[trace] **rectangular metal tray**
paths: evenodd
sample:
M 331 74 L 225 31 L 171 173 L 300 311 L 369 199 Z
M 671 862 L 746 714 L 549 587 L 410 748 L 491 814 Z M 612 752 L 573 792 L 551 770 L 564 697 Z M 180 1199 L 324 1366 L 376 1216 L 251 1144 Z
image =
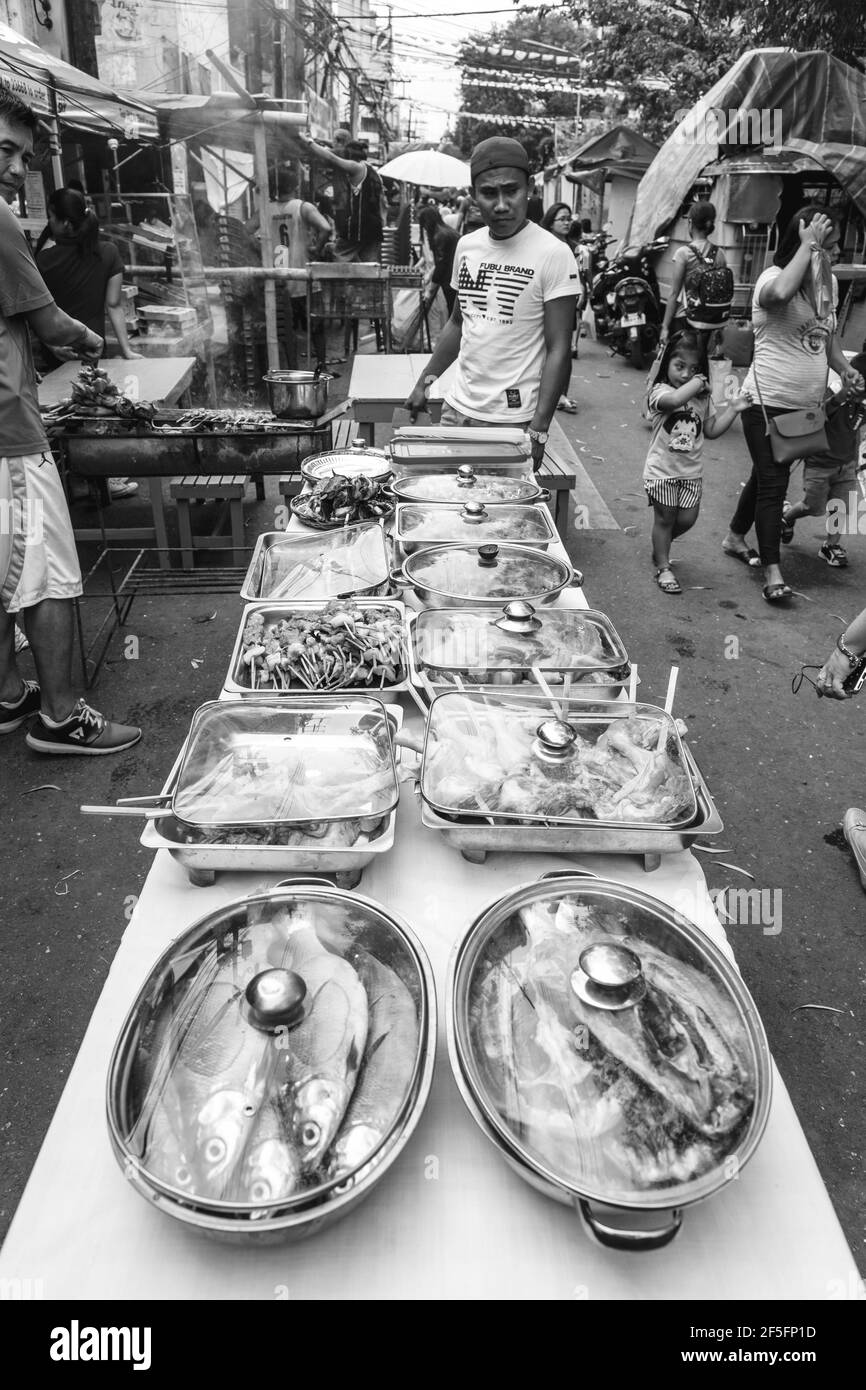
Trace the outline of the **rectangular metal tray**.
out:
M 598 825 L 537 826 L 498 824 L 463 824 L 447 820 L 437 815 L 419 797 L 422 825 L 441 833 L 448 844 L 461 851 L 469 862 L 483 862 L 488 852 L 575 854 L 586 853 L 635 855 L 644 857 L 647 869 L 657 867 L 659 856 L 687 849 L 700 837 L 720 835 L 724 829 L 724 824 L 692 753 L 685 745 L 684 752 L 696 792 L 698 815 L 688 826 L 666 829 L 624 823 L 621 827 Z
M 240 597 L 248 601 L 268 601 L 289 604 L 298 601 L 291 597 L 275 598 L 260 593 L 262 571 L 266 552 L 275 545 L 294 541 L 312 546 L 318 545 L 323 550 L 330 548 L 329 541 L 344 535 L 343 531 L 334 531 L 322 534 L 311 531 L 303 533 L 300 529 L 296 532 L 266 532 L 259 535 L 251 560 L 240 591 Z M 390 570 L 388 549 L 384 531 L 380 528 L 382 538 L 384 575 L 381 581 L 367 587 L 347 590 L 342 594 L 329 596 L 334 598 L 352 595 L 382 595 L 388 592 L 390 581 Z M 313 601 L 327 601 L 324 597 L 313 594 L 300 596 Z M 351 531 L 359 528 L 348 527 L 344 529 Z
M 334 876 L 339 887 L 352 888 L 359 882 L 362 870 L 378 856 L 388 852 L 394 845 L 397 809 L 388 815 L 384 831 L 370 843 L 346 848 L 327 848 L 256 845 L 181 844 L 173 834 L 178 824 L 171 818 L 147 822 L 140 838 L 141 846 L 150 850 L 166 849 L 187 871 L 190 882 L 199 887 L 213 884 L 217 871 L 291 872 L 307 872 Z M 162 793 L 168 797 L 172 794 L 185 751 L 184 743 L 169 774 Z M 396 734 L 402 726 L 404 712 L 398 704 L 386 711 Z M 395 762 L 400 763 L 400 747 L 394 746 Z
M 467 463 L 486 472 L 497 472 L 517 476 L 529 476 L 531 472 L 531 459 L 522 445 L 509 441 L 488 441 L 483 438 L 483 431 L 479 431 L 477 438 L 456 439 L 440 436 L 403 438 L 397 433 L 387 446 L 395 473 L 417 469 L 426 472 L 451 471 Z
M 446 523 L 449 516 L 459 515 L 462 510 L 460 503 L 412 502 L 399 502 L 396 508 L 392 529 L 392 538 L 406 556 L 420 549 L 438 545 L 459 544 L 483 544 L 489 541 L 498 544 L 514 543 L 528 546 L 541 551 L 548 551 L 551 543 L 559 539 L 548 507 L 537 503 L 494 504 L 496 511 L 503 505 L 510 505 L 523 511 L 538 513 L 544 525 L 545 533 L 541 538 L 522 539 L 504 534 L 490 535 L 484 521 L 459 533 L 455 532 L 449 536 Z M 400 530 L 405 512 L 422 506 L 433 509 L 442 516 L 442 536 L 412 539 L 412 532 L 404 536 Z
M 406 622 L 406 607 L 401 601 L 393 599 L 358 599 L 354 597 L 341 601 L 360 609 L 383 608 L 395 610 L 402 621 L 406 651 L 405 675 L 401 681 L 386 686 L 342 685 L 318 692 L 301 685 L 293 685 L 289 690 L 253 689 L 239 680 L 242 663 L 243 636 L 247 621 L 254 612 L 262 613 L 266 621 L 279 620 L 291 613 L 312 614 L 326 607 L 329 601 L 319 600 L 274 602 L 265 600 L 249 605 L 243 612 L 222 691 L 233 696 L 252 697 L 264 695 L 280 698 L 292 698 L 322 694 L 365 694 L 387 702 L 394 700 L 401 694 L 409 691 L 408 640 Z
M 410 681 L 417 689 L 426 693 L 428 687 L 438 694 L 460 688 L 456 680 L 446 681 L 436 678 L 435 670 L 444 671 L 448 667 L 428 668 L 422 674 L 416 662 L 414 630 L 419 614 L 407 611 L 407 643 Z M 627 687 L 629 679 L 601 684 L 587 680 L 577 680 L 577 676 L 590 674 L 594 668 L 577 667 L 573 669 L 569 699 L 591 701 L 597 703 L 615 699 Z M 511 696 L 519 694 L 537 696 L 543 694 L 538 684 L 531 679 L 512 686 L 502 683 L 479 683 L 468 681 L 461 675 L 466 690 Z M 590 617 L 602 628 L 613 646 L 620 646 L 627 665 L 628 659 L 626 650 L 607 615 L 595 610 L 576 610 L 576 616 L 583 618 Z M 564 686 L 552 685 L 553 692 L 564 698 Z M 540 668 L 550 684 L 548 668 Z

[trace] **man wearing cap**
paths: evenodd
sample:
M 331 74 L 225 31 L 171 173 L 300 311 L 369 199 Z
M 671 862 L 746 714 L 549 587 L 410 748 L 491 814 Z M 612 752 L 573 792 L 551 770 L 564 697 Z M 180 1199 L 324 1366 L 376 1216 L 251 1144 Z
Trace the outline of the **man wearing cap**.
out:
M 444 425 L 515 426 L 526 429 L 532 442 L 533 467 L 540 467 L 549 423 L 571 376 L 570 346 L 579 284 L 575 259 L 569 247 L 527 218 L 530 183 L 528 154 L 517 140 L 494 136 L 475 146 L 470 159 L 473 195 L 485 225 L 461 238 L 457 246 L 451 283 L 457 294 L 451 316 L 427 365 L 406 403 L 413 420 L 426 406 L 426 390 L 457 359 L 454 385 L 446 392 L 441 420 Z

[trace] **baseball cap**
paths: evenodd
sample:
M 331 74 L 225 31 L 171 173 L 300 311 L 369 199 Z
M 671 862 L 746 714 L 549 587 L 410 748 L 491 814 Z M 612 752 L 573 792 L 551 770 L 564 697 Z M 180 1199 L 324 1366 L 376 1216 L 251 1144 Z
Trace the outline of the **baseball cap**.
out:
M 526 150 L 518 141 L 508 137 L 494 136 L 482 141 L 473 148 L 470 158 L 470 171 L 473 184 L 480 175 L 494 168 L 509 167 L 520 169 L 529 174 L 529 160 Z

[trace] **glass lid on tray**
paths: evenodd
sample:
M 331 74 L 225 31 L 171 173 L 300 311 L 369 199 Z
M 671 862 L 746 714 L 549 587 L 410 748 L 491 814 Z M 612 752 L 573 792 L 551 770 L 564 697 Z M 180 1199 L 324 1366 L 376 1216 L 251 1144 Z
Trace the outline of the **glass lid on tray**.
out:
M 610 706 L 603 712 L 588 713 L 582 701 L 448 692 L 434 699 L 428 719 L 421 776 L 421 795 L 437 814 L 460 819 L 489 817 L 497 821 L 527 823 L 640 825 L 673 828 L 691 823 L 697 815 L 696 794 L 675 722 L 663 711 L 647 705 Z
M 465 465 L 453 472 L 402 474 L 391 483 L 397 497 L 407 501 L 426 501 L 464 504 L 468 500 L 478 501 L 488 505 L 497 505 L 505 503 L 523 503 L 539 500 L 543 495 L 543 489 L 531 478 L 522 478 L 489 473 L 474 469 L 471 465 Z
M 510 544 L 484 544 L 478 545 L 445 545 L 417 551 L 405 560 L 403 570 L 410 582 L 421 586 L 435 598 L 439 594 L 462 598 L 471 603 L 472 598 L 490 600 L 500 597 L 504 600 L 521 597 L 542 600 L 562 590 L 569 583 L 573 572 L 568 564 L 542 551 Z
M 370 591 L 388 582 L 389 566 L 385 537 L 381 527 L 376 522 L 350 526 L 323 534 L 288 536 L 282 533 L 270 533 L 260 538 L 242 594 L 251 598 L 290 599 L 338 598 L 357 592 Z
M 175 816 L 194 826 L 278 824 L 380 819 L 396 807 L 399 796 L 390 727 L 383 704 L 373 699 L 328 697 L 310 701 L 248 700 L 211 702 L 199 708 L 194 716 L 172 803 Z
M 480 916 L 458 950 L 450 1000 L 460 1069 L 496 1136 L 531 1169 L 577 1194 L 621 1206 L 663 1208 L 704 1197 L 735 1175 L 759 1142 L 768 1114 L 771 1082 L 766 1040 L 754 1004 L 732 967 L 696 927 L 662 903 L 623 885 L 559 875 L 512 892 Z
M 266 1240 L 279 1210 L 309 1212 L 312 1198 L 335 1202 L 366 1175 L 384 1170 L 399 1136 L 414 1124 L 413 1103 L 424 1104 L 435 1011 L 429 965 L 406 928 L 375 904 L 320 885 L 277 889 L 220 908 L 177 939 L 154 966 L 127 1018 L 112 1057 L 108 1086 L 108 1121 L 115 1152 L 129 1178 L 147 1197 L 175 1199 L 165 1210 L 191 1221 L 190 1209 L 224 1218 L 224 1231 L 230 1218 Z
M 476 437 L 465 439 L 441 438 L 402 438 L 396 435 L 387 446 L 396 467 L 406 464 L 458 465 L 468 463 L 482 467 L 507 467 L 530 468 L 529 458 L 525 447 L 517 442 L 492 440 Z
M 405 542 L 451 543 L 463 541 L 477 544 L 482 540 L 495 539 L 521 544 L 548 543 L 556 537 L 549 516 L 541 507 L 516 504 L 503 504 L 488 508 L 473 498 L 462 504 L 419 503 L 401 503 L 396 514 L 395 537 Z
M 538 610 L 525 601 L 516 600 L 506 604 L 500 614 L 477 608 L 422 610 L 413 621 L 413 654 L 417 668 L 429 671 L 435 679 L 441 672 L 453 672 L 468 680 L 509 684 L 509 678 L 531 680 L 533 667 L 542 671 L 550 682 L 591 672 L 612 682 L 628 677 L 628 657 L 621 640 L 605 614 L 588 610 L 545 608 Z

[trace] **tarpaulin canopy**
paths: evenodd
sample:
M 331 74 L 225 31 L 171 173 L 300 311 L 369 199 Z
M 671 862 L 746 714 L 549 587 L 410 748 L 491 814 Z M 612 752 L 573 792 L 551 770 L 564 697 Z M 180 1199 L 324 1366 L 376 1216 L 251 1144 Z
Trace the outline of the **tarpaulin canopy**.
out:
M 83 129 L 122 136 L 128 139 L 156 139 L 158 135 L 154 110 L 148 104 L 120 95 L 100 80 L 45 51 L 10 27 L 0 22 L 0 80 L 40 114 Z
M 236 93 L 187 94 L 171 92 L 147 94 L 159 114 L 172 140 L 207 139 L 212 143 L 223 143 L 240 150 L 253 148 L 256 126 L 263 124 L 270 135 L 281 135 L 290 140 L 293 131 L 305 129 L 308 120 L 305 102 L 299 101 L 292 106 L 272 107 L 262 104 L 251 105 Z
M 671 222 L 695 180 L 725 155 L 727 150 L 740 155 L 744 144 L 759 145 L 808 157 L 836 179 L 866 216 L 866 76 L 823 51 L 800 53 L 789 50 L 752 50 L 741 56 L 724 77 L 693 107 L 664 144 L 640 183 L 627 239 L 636 245 L 648 242 Z

